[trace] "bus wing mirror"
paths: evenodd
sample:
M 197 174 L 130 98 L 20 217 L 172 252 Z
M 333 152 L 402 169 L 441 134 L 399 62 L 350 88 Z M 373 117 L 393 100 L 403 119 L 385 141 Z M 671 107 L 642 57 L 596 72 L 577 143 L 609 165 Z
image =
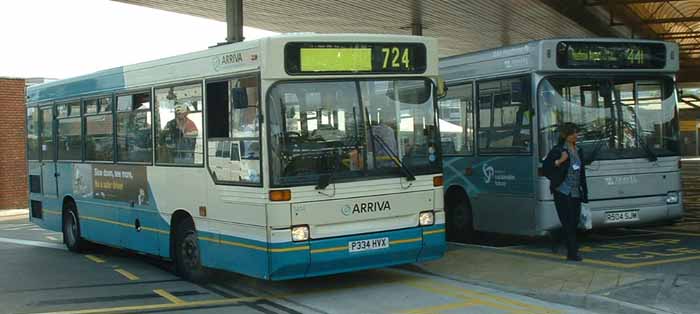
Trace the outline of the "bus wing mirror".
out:
M 231 107 L 234 109 L 244 109 L 248 107 L 248 101 L 246 89 L 241 87 L 235 87 L 231 89 Z
M 437 95 L 438 99 L 445 97 L 447 93 L 447 89 L 448 89 L 445 83 L 444 79 L 443 79 L 439 77 L 437 80 Z

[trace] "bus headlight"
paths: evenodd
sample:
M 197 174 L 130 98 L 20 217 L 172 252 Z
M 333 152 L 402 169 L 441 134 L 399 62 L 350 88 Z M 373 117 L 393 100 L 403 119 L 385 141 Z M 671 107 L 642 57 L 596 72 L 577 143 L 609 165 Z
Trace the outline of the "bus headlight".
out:
M 292 240 L 295 242 L 302 241 L 307 241 L 309 238 L 309 227 L 305 225 L 301 225 L 303 226 L 293 226 L 291 232 L 292 236 Z
M 666 203 L 669 204 L 675 204 L 679 202 L 679 197 L 678 192 L 668 192 L 666 198 Z
M 432 211 L 424 211 L 419 214 L 419 225 L 422 226 L 426 226 L 433 225 L 434 223 L 434 212 Z

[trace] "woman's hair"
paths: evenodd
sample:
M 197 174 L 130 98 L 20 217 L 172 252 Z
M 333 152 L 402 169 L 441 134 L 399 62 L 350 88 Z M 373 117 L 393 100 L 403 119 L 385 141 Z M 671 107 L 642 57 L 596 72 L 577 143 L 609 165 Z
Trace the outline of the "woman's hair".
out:
M 561 144 L 565 142 L 566 138 L 570 135 L 578 132 L 579 130 L 578 126 L 574 123 L 567 122 L 560 125 L 558 129 L 560 134 L 559 139 L 559 143 Z

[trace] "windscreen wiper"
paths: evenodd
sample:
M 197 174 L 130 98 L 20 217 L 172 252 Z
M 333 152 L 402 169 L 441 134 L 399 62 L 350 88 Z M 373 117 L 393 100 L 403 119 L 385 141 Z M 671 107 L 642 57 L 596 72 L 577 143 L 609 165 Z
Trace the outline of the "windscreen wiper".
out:
M 646 142 L 643 137 L 640 136 L 639 139 L 641 145 L 643 150 L 644 150 L 647 155 L 648 160 L 652 162 L 656 161 L 659 159 L 658 158 L 655 153 L 654 153 Z
M 642 149 L 646 154 L 647 155 L 647 159 L 652 162 L 657 161 L 658 159 L 655 153 L 653 152 L 644 139 L 641 133 L 641 123 L 640 123 L 638 115 L 636 111 L 631 109 L 635 122 L 635 126 L 634 130 L 636 131 L 636 134 Z
M 396 165 L 400 168 L 405 175 L 408 181 L 415 181 L 415 176 L 409 169 L 398 157 L 395 153 L 391 151 L 391 150 L 386 143 L 382 138 L 370 132 L 374 142 L 379 143 L 381 148 L 388 154 L 390 158 L 394 163 Z
M 327 153 L 325 153 L 323 157 L 334 156 L 336 160 L 335 161 L 334 167 L 327 173 L 320 174 L 315 189 L 318 190 L 322 190 L 326 189 L 326 187 L 332 183 L 333 177 L 333 176 L 336 171 L 340 166 L 340 159 L 339 157 L 340 153 L 338 152 L 337 154 L 333 154 Z
M 589 158 L 584 159 L 584 165 L 588 165 L 592 164 L 603 145 L 606 141 L 606 136 L 610 135 L 609 134 L 608 129 L 609 129 L 606 125 L 603 134 L 597 139 L 595 148 L 593 150 L 589 156 Z

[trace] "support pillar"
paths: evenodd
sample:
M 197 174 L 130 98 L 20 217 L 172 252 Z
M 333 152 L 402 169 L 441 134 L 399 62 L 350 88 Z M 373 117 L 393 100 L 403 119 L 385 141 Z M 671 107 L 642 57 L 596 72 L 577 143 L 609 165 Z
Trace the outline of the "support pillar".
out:
M 422 36 L 423 34 L 422 29 L 423 31 L 422 23 L 412 23 L 411 26 L 412 31 L 412 35 L 418 36 Z
M 244 40 L 243 33 L 243 0 L 226 0 L 226 12 L 227 34 L 226 43 L 233 43 L 240 42 Z

